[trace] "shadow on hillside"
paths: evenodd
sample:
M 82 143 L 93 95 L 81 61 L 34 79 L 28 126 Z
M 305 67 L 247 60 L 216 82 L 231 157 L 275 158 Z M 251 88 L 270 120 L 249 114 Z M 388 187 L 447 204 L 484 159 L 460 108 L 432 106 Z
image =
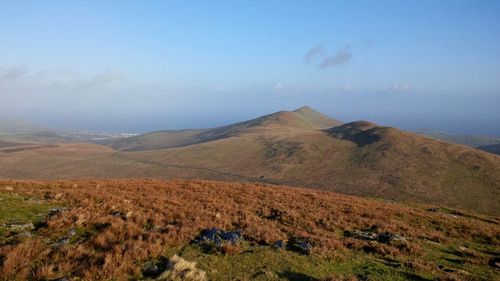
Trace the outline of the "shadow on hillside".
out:
M 315 278 L 305 274 L 294 272 L 289 271 L 285 271 L 278 274 L 280 278 L 286 278 L 287 280 L 294 281 L 319 281 L 319 280 Z

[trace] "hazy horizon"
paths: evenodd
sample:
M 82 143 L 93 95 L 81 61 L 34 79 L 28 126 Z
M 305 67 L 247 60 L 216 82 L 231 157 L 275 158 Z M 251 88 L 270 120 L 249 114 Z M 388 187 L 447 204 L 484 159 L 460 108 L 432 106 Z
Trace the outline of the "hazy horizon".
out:
M 122 1 L 52 1 L 48 2 L 16 1 L 0 3 L 0 117 L 17 118 L 56 128 L 133 132 L 145 132 L 153 130 L 214 127 L 249 119 L 281 110 L 291 110 L 307 105 L 334 118 L 345 121 L 365 120 L 409 130 L 427 128 L 457 134 L 475 134 L 500 136 L 500 1 L 320 1 L 272 2 L 262 1 L 242 2 L 152 1 L 144 2 Z

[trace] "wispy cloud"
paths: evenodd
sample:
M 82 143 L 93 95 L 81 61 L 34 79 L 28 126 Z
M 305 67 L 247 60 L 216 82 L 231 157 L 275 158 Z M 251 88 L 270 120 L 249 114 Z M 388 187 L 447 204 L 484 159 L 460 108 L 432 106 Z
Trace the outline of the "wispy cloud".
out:
M 314 47 L 307 51 L 304 57 L 304 63 L 310 64 L 315 63 L 318 67 L 323 69 L 340 65 L 349 62 L 353 56 L 350 45 L 347 45 L 341 48 L 334 53 L 329 55 L 322 45 L 318 45 Z
M 278 92 L 282 91 L 284 87 L 282 83 L 280 82 L 278 82 L 274 85 L 273 90 L 273 91 Z
M 352 56 L 349 45 L 346 46 L 340 49 L 334 54 L 330 56 L 324 58 L 320 64 L 319 65 L 320 68 L 325 68 L 332 67 L 347 63 L 351 60 Z
M 319 58 L 324 58 L 326 55 L 326 53 L 322 45 L 317 45 L 317 46 L 312 48 L 305 54 L 304 58 L 304 62 L 307 63 L 311 63 L 314 59 Z
M 390 91 L 399 92 L 405 92 L 411 90 L 411 88 L 409 84 L 407 83 L 393 83 L 389 88 Z
M 108 72 L 99 73 L 87 79 L 81 81 L 80 85 L 77 85 L 79 89 L 83 89 L 96 87 L 108 85 L 112 84 L 117 83 L 125 79 L 125 75 L 121 73 L 112 71 L 106 71 Z
M 2 86 L 0 94 L 14 94 L 19 95 L 23 93 L 66 93 L 64 94 L 73 93 L 103 91 L 110 89 L 110 87 L 119 86 L 126 82 L 126 76 L 122 73 L 115 71 L 106 71 L 90 75 L 86 75 L 69 70 L 45 69 L 40 70 L 34 69 L 30 69 L 24 66 L 16 66 L 0 67 L 0 86 Z
M 27 70 L 25 66 L 19 65 L 14 65 L 16 66 L 12 66 L 4 68 L 0 68 L 0 84 L 9 83 L 19 79 L 26 75 L 28 71 Z

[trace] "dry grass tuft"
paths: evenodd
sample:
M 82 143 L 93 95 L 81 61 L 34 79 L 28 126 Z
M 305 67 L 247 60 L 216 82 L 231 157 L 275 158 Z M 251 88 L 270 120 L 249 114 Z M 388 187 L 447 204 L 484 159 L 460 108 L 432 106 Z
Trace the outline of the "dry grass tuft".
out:
M 176 255 L 174 255 L 169 261 L 168 269 L 159 276 L 158 280 L 173 281 L 183 280 L 192 281 L 203 281 L 207 280 L 206 273 L 201 270 L 196 268 L 196 263 L 188 261 Z

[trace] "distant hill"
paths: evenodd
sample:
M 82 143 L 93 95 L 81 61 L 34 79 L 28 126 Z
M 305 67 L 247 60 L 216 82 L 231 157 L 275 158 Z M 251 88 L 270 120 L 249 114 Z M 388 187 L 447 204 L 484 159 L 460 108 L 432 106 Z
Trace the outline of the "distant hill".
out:
M 295 111 L 282 111 L 247 121 L 212 129 L 158 132 L 129 138 L 114 144 L 114 149 L 97 145 L 67 144 L 25 151 L 0 154 L 0 178 L 98 178 L 114 177 L 196 178 L 295 185 L 356 195 L 375 197 L 406 202 L 418 202 L 470 209 L 500 215 L 500 156 L 478 150 L 467 146 L 450 143 L 408 132 L 363 121 L 342 124 L 308 108 L 302 108 Z
M 500 143 L 496 144 L 490 145 L 480 146 L 477 148 L 491 153 L 492 153 L 500 155 Z
M 500 137 L 485 136 L 475 135 L 465 135 L 449 134 L 445 132 L 434 131 L 430 130 L 421 130 L 416 133 L 427 136 L 437 139 L 442 140 L 449 142 L 466 145 L 488 152 L 500 155 Z
M 276 130 L 280 131 L 287 130 L 318 130 L 340 125 L 340 121 L 333 119 L 306 106 L 293 111 L 282 111 L 267 115 L 254 119 L 226 126 L 209 129 L 176 130 L 172 131 L 158 131 L 119 140 L 106 142 L 105 144 L 119 150 L 126 151 L 132 151 L 158 149 L 177 147 L 206 142 L 253 132 L 258 132 L 264 130 L 271 131 Z
M 25 121 L 13 119 L 0 119 L 0 139 L 6 141 L 26 143 L 54 144 L 75 142 L 96 143 L 110 143 L 128 137 L 137 135 L 138 134 L 126 133 L 110 133 L 82 130 L 73 130 L 49 128 Z
M 26 121 L 16 119 L 12 119 L 0 118 L 0 136 L 10 135 L 23 134 L 28 134 L 40 131 L 46 130 L 46 128 L 42 126 L 36 125 Z

